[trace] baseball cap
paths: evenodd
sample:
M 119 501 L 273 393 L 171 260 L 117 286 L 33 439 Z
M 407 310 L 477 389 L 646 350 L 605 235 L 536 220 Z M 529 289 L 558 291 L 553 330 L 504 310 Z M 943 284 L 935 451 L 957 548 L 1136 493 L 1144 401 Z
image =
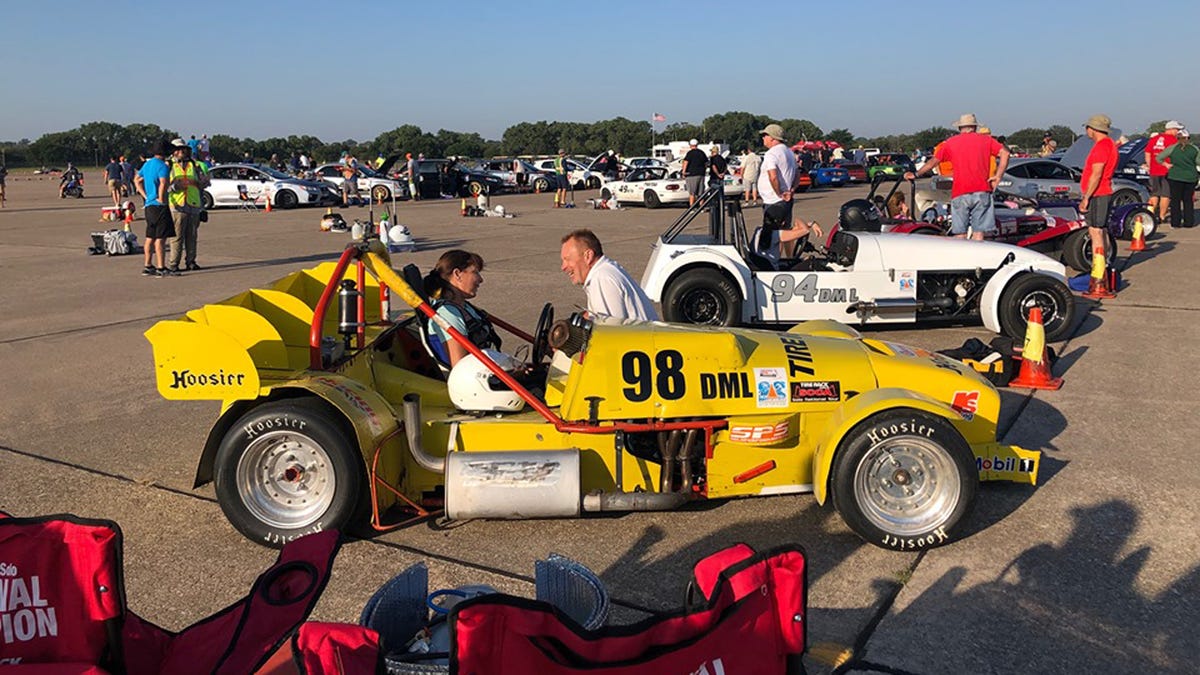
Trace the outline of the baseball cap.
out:
M 778 124 L 769 124 L 758 132 L 761 135 L 767 135 L 779 141 L 784 141 L 784 132 L 782 127 Z
M 1184 130 L 1185 127 L 1179 121 L 1175 120 L 1170 120 L 1165 125 L 1165 129 L 1170 130 Z
M 1101 114 L 1091 116 L 1084 125 L 1085 126 L 1106 134 L 1111 130 L 1111 120 L 1108 116 Z
M 694 138 L 693 138 L 689 140 L 689 145 L 692 146 L 697 146 L 698 144 L 698 140 Z
M 1190 133 L 1185 127 L 1184 129 L 1180 129 L 1180 133 L 1179 135 L 1183 138 L 1190 138 Z

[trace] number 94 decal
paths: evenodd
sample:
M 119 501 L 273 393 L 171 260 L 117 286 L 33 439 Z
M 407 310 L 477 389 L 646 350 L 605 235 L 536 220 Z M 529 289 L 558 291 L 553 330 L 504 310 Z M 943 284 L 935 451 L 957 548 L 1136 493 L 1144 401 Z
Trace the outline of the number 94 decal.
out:
M 808 274 L 798 280 L 794 275 L 785 273 L 776 275 L 771 282 L 772 302 L 785 302 L 790 300 L 794 297 L 802 299 L 805 303 L 835 303 L 854 302 L 858 301 L 857 289 L 833 288 L 818 288 L 818 275 L 814 273 Z

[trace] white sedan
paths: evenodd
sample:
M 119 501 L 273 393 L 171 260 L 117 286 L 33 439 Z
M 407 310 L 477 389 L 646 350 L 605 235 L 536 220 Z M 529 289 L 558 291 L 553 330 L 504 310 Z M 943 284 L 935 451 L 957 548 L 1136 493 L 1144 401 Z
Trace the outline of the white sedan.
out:
M 569 182 L 575 190 L 580 190 L 600 187 L 602 177 L 589 171 L 586 166 L 571 158 L 566 158 L 564 160 Z M 555 170 L 555 158 L 551 158 L 532 161 L 533 165 L 537 170 L 553 174 Z
M 243 200 L 240 194 L 244 190 L 247 200 L 260 205 L 264 204 L 268 197 L 274 207 L 285 208 L 308 205 L 318 205 L 329 201 L 332 196 L 326 184 L 316 181 L 305 181 L 264 166 L 245 164 L 215 165 L 209 169 L 210 185 L 202 192 L 202 201 L 206 209 L 222 206 L 238 206 Z
M 409 198 L 408 187 L 406 183 L 390 179 L 378 173 L 369 167 L 360 165 L 357 183 L 360 194 L 369 195 L 373 202 L 386 202 L 391 200 L 394 193 L 397 200 Z M 314 172 L 318 178 L 333 185 L 340 191 L 345 180 L 341 164 L 325 164 L 316 168 Z
M 600 195 L 604 199 L 614 199 L 619 203 L 638 203 L 650 208 L 657 208 L 665 204 L 688 203 L 688 195 L 685 180 L 677 171 L 673 172 L 664 167 L 650 166 L 632 170 L 621 180 L 611 180 L 603 182 Z M 738 198 L 744 193 L 740 177 L 729 175 L 724 179 L 724 193 L 727 198 Z

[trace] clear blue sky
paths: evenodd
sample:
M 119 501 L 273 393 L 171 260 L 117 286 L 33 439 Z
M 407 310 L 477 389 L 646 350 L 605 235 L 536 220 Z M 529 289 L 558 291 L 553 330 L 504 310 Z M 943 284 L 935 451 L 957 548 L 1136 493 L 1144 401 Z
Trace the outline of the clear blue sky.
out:
M 2 5 L 4 66 L 0 71 L 0 140 L 20 140 L 98 120 L 157 123 L 185 134 L 220 133 L 260 138 L 309 133 L 325 141 L 366 140 L 402 124 L 475 132 L 497 140 L 508 125 L 527 120 L 590 121 L 622 116 L 645 121 L 657 111 L 672 121 L 700 122 L 706 115 L 734 110 L 811 120 L 826 130 L 841 127 L 869 136 L 950 124 L 961 112 L 974 112 L 997 133 L 1055 124 L 1077 127 L 1093 112 L 1105 112 L 1124 130 L 1140 131 L 1153 121 L 1172 117 L 1200 128 L 1200 88 L 1195 77 L 1200 6 L 1196 0 L 994 2 L 787 0 L 777 2 L 504 0 L 494 2 L 306 0 L 178 3 L 74 0 L 13 0 Z

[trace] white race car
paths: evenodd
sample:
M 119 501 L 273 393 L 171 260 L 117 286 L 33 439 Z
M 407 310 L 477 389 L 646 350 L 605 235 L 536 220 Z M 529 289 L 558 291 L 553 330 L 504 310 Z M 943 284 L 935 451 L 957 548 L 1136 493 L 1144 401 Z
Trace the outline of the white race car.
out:
M 246 200 L 263 206 L 268 198 L 275 207 L 284 208 L 331 203 L 332 194 L 324 182 L 302 180 L 264 166 L 244 164 L 215 165 L 209 169 L 210 185 L 201 192 L 203 207 L 207 209 L 224 206 L 236 206 Z
M 370 167 L 360 166 L 357 184 L 361 195 L 370 195 L 371 200 L 375 202 L 386 202 L 391 200 L 394 193 L 397 199 L 409 199 L 408 188 L 406 183 L 390 179 L 378 173 Z M 342 170 L 342 166 L 338 164 L 327 164 L 316 168 L 314 172 L 321 179 L 333 185 L 340 191 L 345 180 Z
M 664 204 L 688 203 L 688 195 L 684 178 L 676 171 L 669 171 L 666 167 L 648 166 L 632 170 L 621 180 L 606 180 L 601 187 L 601 198 L 606 199 L 615 199 L 619 203 L 638 203 L 650 208 L 658 208 Z M 741 196 L 743 192 L 741 177 L 729 175 L 724 179 L 724 191 L 727 198 L 736 198 Z
M 1066 269 L 1061 263 L 1035 251 L 1004 244 L 912 235 L 833 230 L 826 252 L 814 250 L 796 259 L 775 260 L 751 243 L 760 237 L 748 237 L 739 203 L 732 201 L 725 204 L 724 217 L 699 219 L 706 227 L 687 231 L 689 226 L 717 195 L 713 190 L 682 216 L 654 243 L 641 285 L 652 300 L 661 302 L 666 321 L 710 325 L 788 325 L 819 318 L 866 324 L 914 323 L 942 325 L 981 323 L 989 330 L 1019 339 L 1024 337 L 1029 309 L 1041 306 L 1047 340 L 1065 339 L 1076 316 L 1074 299 L 1066 283 Z

